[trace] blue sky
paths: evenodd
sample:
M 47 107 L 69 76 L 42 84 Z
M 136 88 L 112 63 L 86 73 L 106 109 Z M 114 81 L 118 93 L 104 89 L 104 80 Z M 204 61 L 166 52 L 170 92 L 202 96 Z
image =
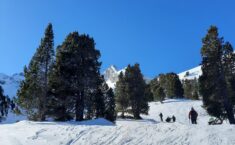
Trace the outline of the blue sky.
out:
M 160 73 L 164 73 L 173 71 L 178 73 L 196 66 L 200 63 L 201 59 L 200 55 L 201 41 L 210 25 L 214 25 L 218 26 L 220 34 L 228 41 L 235 45 L 235 0 L 199 0 L 195 1 L 191 0 L 20 0 L 0 0 L 0 73 L 12 74 L 18 72 L 22 72 L 23 66 L 28 64 L 31 58 L 39 44 L 44 32 L 45 28 L 50 21 L 53 24 L 55 37 L 55 46 L 62 43 L 68 33 L 74 31 L 81 33 L 86 33 L 95 38 L 96 44 L 96 48 L 101 51 L 102 71 L 112 64 L 116 65 L 119 68 L 123 68 L 129 64 L 140 63 L 143 74 L 150 77 L 153 77 Z

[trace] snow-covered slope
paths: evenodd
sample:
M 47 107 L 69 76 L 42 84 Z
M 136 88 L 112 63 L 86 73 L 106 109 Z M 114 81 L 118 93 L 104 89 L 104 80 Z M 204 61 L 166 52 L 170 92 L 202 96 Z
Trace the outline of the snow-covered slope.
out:
M 194 78 L 198 79 L 201 74 L 202 76 L 202 73 L 201 66 L 197 66 L 199 67 L 196 67 L 192 69 L 188 70 L 178 74 L 179 78 L 182 80 L 189 79 L 187 80 L 196 79 Z
M 163 104 L 156 102 L 149 103 L 150 107 L 149 115 L 144 115 L 142 120 L 137 121 L 128 119 L 126 120 L 118 119 L 115 125 L 108 121 L 103 119 L 99 119 L 90 121 L 78 122 L 68 122 L 64 123 L 58 122 L 39 122 L 23 121 L 13 124 L 6 124 L 0 125 L 0 144 L 3 145 L 95 145 L 138 145 L 235 145 L 235 140 L 234 136 L 235 132 L 234 126 L 226 124 L 215 126 L 206 125 L 209 117 L 205 111 L 201 107 L 202 103 L 201 101 L 181 100 L 166 100 Z M 199 114 L 198 125 L 190 125 L 188 118 L 188 112 L 191 107 L 194 107 Z M 175 115 L 176 117 L 176 123 L 171 123 L 159 122 L 159 118 L 158 115 L 161 111 L 165 117 Z
M 107 69 L 105 70 L 104 74 L 104 78 L 109 87 L 114 88 L 115 88 L 115 85 L 118 80 L 118 77 L 121 72 L 125 73 L 125 70 L 126 68 L 119 70 L 113 65 L 112 65 Z
M 11 75 L 13 76 L 10 76 L 0 73 L 0 84 L 4 90 L 4 94 L 9 96 L 11 98 L 15 97 L 20 84 L 20 81 L 24 79 L 24 77 L 22 73 Z

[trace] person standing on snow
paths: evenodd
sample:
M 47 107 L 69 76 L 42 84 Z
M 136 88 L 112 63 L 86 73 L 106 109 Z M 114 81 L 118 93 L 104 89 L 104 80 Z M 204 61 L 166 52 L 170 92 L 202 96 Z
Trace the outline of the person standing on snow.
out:
M 161 113 L 159 115 L 160 117 L 162 123 L 163 121 L 163 114 Z
M 172 119 L 174 123 L 176 120 L 176 118 L 173 114 Z
M 190 113 L 189 111 L 189 119 L 191 119 L 192 124 L 197 124 L 197 120 L 198 114 L 194 109 L 192 106 Z

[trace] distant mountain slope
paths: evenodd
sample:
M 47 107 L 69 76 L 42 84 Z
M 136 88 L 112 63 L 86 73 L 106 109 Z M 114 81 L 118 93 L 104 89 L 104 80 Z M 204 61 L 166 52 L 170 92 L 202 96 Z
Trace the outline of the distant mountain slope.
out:
M 21 82 L 24 78 L 23 73 L 15 74 L 11 76 L 10 76 L 0 73 L 0 84 L 4 90 L 4 94 L 9 96 L 11 98 L 15 97 L 17 93 L 17 91 L 20 85 L 20 80 Z
M 115 85 L 118 80 L 118 77 L 121 72 L 125 73 L 125 70 L 126 68 L 119 70 L 113 65 L 112 65 L 107 69 L 105 70 L 103 74 L 104 74 L 104 78 L 109 87 L 114 88 L 115 88 Z
M 186 79 L 190 80 L 195 78 L 198 79 L 202 74 L 201 66 L 198 66 L 194 68 L 183 72 L 178 74 L 178 75 L 180 79 L 181 80 L 185 80 Z M 187 73 L 188 71 L 188 75 Z

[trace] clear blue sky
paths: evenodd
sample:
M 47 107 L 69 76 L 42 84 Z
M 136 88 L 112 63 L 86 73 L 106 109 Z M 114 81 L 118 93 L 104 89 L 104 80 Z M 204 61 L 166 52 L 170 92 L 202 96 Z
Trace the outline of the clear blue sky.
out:
M 44 32 L 45 28 L 50 21 L 53 24 L 55 36 L 55 46 L 61 43 L 69 32 L 76 31 L 80 33 L 86 33 L 94 37 L 96 44 L 96 48 L 101 51 L 102 71 L 110 65 L 113 64 L 120 68 L 124 68 L 128 63 L 132 64 L 136 62 L 140 63 L 143 74 L 147 76 L 152 77 L 158 74 L 173 71 L 177 73 L 196 66 L 200 63 L 201 59 L 200 55 L 201 39 L 206 33 L 206 31 L 210 25 L 218 25 L 221 36 L 235 45 L 235 0 L 20 0 L 0 0 L 0 73 L 12 74 L 18 72 L 22 72 L 23 66 L 28 64 L 32 56 L 39 44 Z

